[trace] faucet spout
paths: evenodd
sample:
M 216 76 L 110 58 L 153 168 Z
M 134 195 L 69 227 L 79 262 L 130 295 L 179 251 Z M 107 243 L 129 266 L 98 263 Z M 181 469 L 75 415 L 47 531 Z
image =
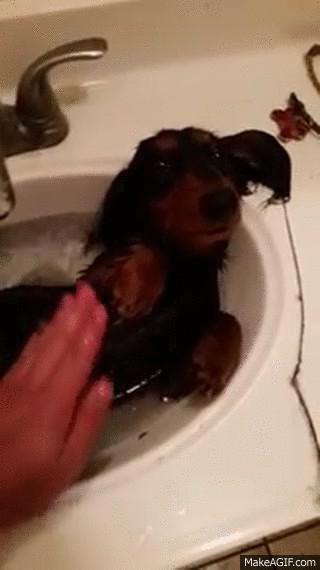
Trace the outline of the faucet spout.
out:
M 50 84 L 48 75 L 51 69 L 58 65 L 68 62 L 94 60 L 102 57 L 107 50 L 107 42 L 102 38 L 88 38 L 58 46 L 40 57 L 29 66 L 23 74 L 18 86 L 15 106 L 0 104 L 0 138 L 4 156 L 10 156 L 30 151 L 54 146 L 64 140 L 69 130 L 69 125 Z
M 93 60 L 100 58 L 104 55 L 107 49 L 107 42 L 102 38 L 89 38 L 62 45 L 41 56 L 27 68 L 20 81 L 17 92 L 16 107 L 16 112 L 20 122 L 37 142 L 38 147 L 50 146 L 61 142 L 66 136 L 68 132 L 68 122 L 61 110 L 55 95 L 48 81 L 48 72 L 56 66 L 67 62 Z
M 12 183 L 10 177 L 2 151 L 0 154 L 0 220 L 5 218 L 8 216 L 15 206 L 15 196 Z

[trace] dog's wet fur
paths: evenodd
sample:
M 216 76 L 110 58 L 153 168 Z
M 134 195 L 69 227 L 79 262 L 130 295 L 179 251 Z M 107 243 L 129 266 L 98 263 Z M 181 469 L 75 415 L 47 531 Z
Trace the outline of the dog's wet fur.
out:
M 219 309 L 218 273 L 222 267 L 229 241 L 241 217 L 241 200 L 249 191 L 250 183 L 261 184 L 272 190 L 272 201 L 287 201 L 290 197 L 291 166 L 288 154 L 275 138 L 261 131 L 245 131 L 235 135 L 220 138 L 207 131 L 190 127 L 182 130 L 163 130 L 140 143 L 130 164 L 117 175 L 106 195 L 88 241 L 88 247 L 99 244 L 104 250 L 80 278 L 89 282 L 109 311 L 110 325 L 93 372 L 93 379 L 102 373 L 111 376 L 114 384 L 115 401 L 119 401 L 152 384 L 162 396 L 176 398 L 196 390 L 214 396 L 223 390 L 239 363 L 241 348 L 241 327 L 235 318 Z M 0 376 L 4 374 L 14 362 L 31 333 L 50 318 L 64 293 L 72 288 L 27 285 L 0 291 Z

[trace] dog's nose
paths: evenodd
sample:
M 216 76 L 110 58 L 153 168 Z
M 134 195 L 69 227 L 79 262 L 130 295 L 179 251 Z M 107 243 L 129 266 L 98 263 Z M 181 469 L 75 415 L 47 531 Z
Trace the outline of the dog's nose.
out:
M 221 188 L 206 194 L 200 198 L 199 208 L 200 212 L 207 220 L 216 222 L 223 221 L 237 211 L 239 201 L 235 193 L 231 189 Z

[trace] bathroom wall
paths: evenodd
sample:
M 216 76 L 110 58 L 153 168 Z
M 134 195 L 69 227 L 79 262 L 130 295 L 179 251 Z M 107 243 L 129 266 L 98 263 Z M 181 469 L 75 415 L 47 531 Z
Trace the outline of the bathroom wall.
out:
M 27 64 L 40 54 L 61 43 L 93 35 L 101 35 L 107 37 L 110 47 L 109 54 L 95 66 L 94 77 L 105 76 L 106 72 L 122 72 L 140 66 L 155 66 L 165 64 L 169 60 L 203 56 L 240 51 L 267 50 L 287 41 L 313 36 L 318 39 L 320 13 L 318 0 L 290 0 L 290 8 L 287 0 L 272 0 L 265 2 L 254 0 L 243 0 L 237 3 L 232 0 L 149 0 L 142 1 L 118 0 L 55 0 L 53 8 L 51 0 L 22 0 L 15 2 L 4 0 L 0 3 L 0 34 L 2 47 L 0 54 L 1 85 L 13 86 Z M 86 73 L 89 81 L 93 70 L 92 65 L 81 64 L 81 74 Z M 72 65 L 68 71 L 69 80 L 77 76 L 77 65 Z M 89 9 L 84 12 L 76 8 L 87 4 Z M 59 68 L 56 74 L 57 81 L 62 76 Z M 29 18 L 32 12 L 37 14 L 36 18 Z

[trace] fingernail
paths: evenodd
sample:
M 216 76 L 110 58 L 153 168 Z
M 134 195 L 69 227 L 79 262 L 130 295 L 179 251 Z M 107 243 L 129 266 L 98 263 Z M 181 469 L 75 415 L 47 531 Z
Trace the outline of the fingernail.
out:
M 71 294 L 66 294 L 62 297 L 59 308 L 61 312 L 62 311 L 70 310 L 74 302 L 74 298 L 73 297 Z
M 111 382 L 108 379 L 104 377 L 100 379 L 97 385 L 97 390 L 98 402 L 99 402 L 103 405 L 105 405 L 106 401 L 111 401 L 113 396 L 113 390 Z
M 96 322 L 99 326 L 104 326 L 106 322 L 107 318 L 107 315 L 106 310 L 103 305 L 99 304 L 95 307 L 94 312 L 94 318 Z
M 56 311 L 54 317 L 53 323 L 60 323 L 61 319 L 64 321 L 67 318 L 71 315 L 74 307 L 74 299 L 72 295 L 70 294 L 65 294 L 61 299 Z
M 96 336 L 92 330 L 88 330 L 81 338 L 81 342 L 84 347 L 93 346 L 91 345 L 96 344 L 97 341 Z
M 84 281 L 80 281 L 77 285 L 76 292 L 76 297 L 78 301 L 85 302 L 91 302 L 96 299 L 95 293 L 94 292 L 90 285 Z

